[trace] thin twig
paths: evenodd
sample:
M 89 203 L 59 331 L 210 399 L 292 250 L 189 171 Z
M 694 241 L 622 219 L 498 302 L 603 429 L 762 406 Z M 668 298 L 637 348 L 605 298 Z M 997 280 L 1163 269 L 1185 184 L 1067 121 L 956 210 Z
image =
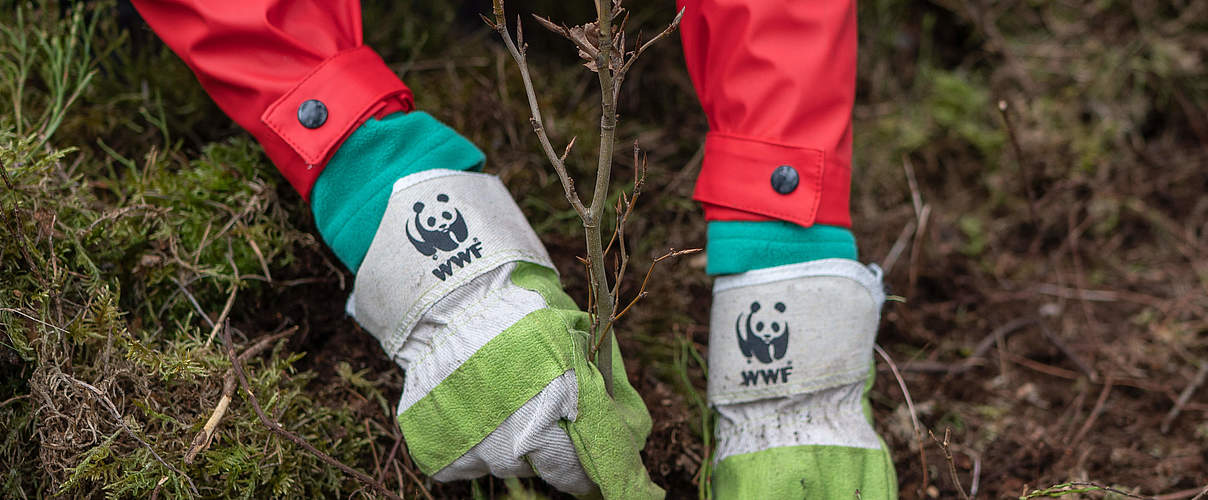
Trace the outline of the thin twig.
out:
M 401 470 L 411 479 L 415 482 L 420 491 L 427 500 L 434 500 L 431 494 L 427 489 L 420 478 L 408 467 L 401 467 Z M 394 465 L 397 472 L 400 468 L 399 464 L 395 461 Z M 400 482 L 400 488 L 401 486 L 401 480 Z
M 277 422 L 266 415 L 250 386 L 244 373 L 241 360 L 236 356 L 231 339 L 228 320 L 221 331 L 227 354 L 241 386 L 246 394 L 255 412 L 263 424 L 275 433 L 293 442 L 324 462 L 339 469 L 347 474 L 352 476 L 364 485 L 368 486 L 389 498 L 402 500 L 400 496 L 389 489 L 385 485 L 364 473 L 350 467 L 319 450 L 304 439 L 285 429 Z
M 1183 500 L 1190 497 L 1193 500 L 1203 500 L 1204 498 L 1208 498 L 1208 486 L 1201 488 L 1193 488 L 1155 496 L 1150 500 Z
M 666 259 L 693 254 L 700 252 L 703 249 L 697 248 L 692 249 L 676 250 L 672 249 L 663 255 L 654 259 L 649 267 L 638 292 L 628 305 L 617 314 L 611 318 L 605 326 L 605 330 L 610 329 L 616 320 L 620 319 L 630 308 L 640 300 L 647 296 L 646 288 L 655 266 L 660 262 Z M 593 352 L 599 351 L 604 341 L 605 337 L 601 336 L 594 345 Z
M 157 461 L 179 476 L 184 478 L 189 485 L 191 491 L 195 496 L 200 494 L 191 478 L 161 457 L 154 448 L 126 424 L 124 418 L 118 410 L 116 406 L 103 391 L 92 385 L 70 376 L 67 376 L 72 382 L 86 389 L 92 393 L 112 415 L 120 427 L 146 448 L 153 456 Z
M 1164 434 L 1168 432 L 1172 424 L 1179 414 L 1198 388 L 1203 385 L 1208 377 L 1208 361 L 1200 364 L 1199 370 L 1191 382 L 1181 393 L 1175 404 L 1170 411 L 1164 418 L 1160 427 L 1160 431 Z
M 231 285 L 231 290 L 227 300 L 204 345 L 209 346 L 221 327 L 221 324 L 226 320 L 227 316 L 230 312 L 236 297 L 238 289 L 238 283 Z
M 634 62 L 652 45 L 675 31 L 681 23 L 686 8 L 681 8 L 671 23 L 659 33 L 646 42 L 640 45 L 639 48 L 632 52 L 626 57 L 622 56 L 625 60 L 616 73 L 616 84 L 614 90 L 614 101 L 618 99 L 621 86 L 621 83 L 627 75 Z
M 386 468 L 395 458 L 397 452 L 400 448 L 403 442 L 403 437 L 401 433 L 397 432 L 396 438 L 394 443 L 391 448 L 391 449 L 386 458 L 379 466 L 377 470 L 377 480 L 383 481 L 382 475 L 386 472 Z
M 622 191 L 622 196 L 618 199 L 616 227 L 613 236 L 605 247 L 603 254 L 607 256 L 614 241 L 619 241 L 618 247 L 620 255 L 620 262 L 614 280 L 612 291 L 613 297 L 617 297 L 629 265 L 629 260 L 625 240 L 624 228 L 628 221 L 641 194 L 647 175 L 647 164 L 644 156 L 639 158 L 641 150 L 636 139 L 633 144 L 634 172 L 634 187 L 628 198 Z
M 1040 322 L 1041 331 L 1044 336 L 1064 354 L 1084 373 L 1085 373 L 1092 382 L 1098 382 L 1099 376 L 1097 372 L 1075 351 L 1070 347 L 1053 332 L 1042 322 Z
M 884 275 L 889 276 L 905 249 L 907 244 L 917 227 L 916 221 L 908 221 L 893 244 L 889 252 L 883 260 L 881 265 Z
M 545 129 L 535 91 L 532 82 L 525 53 L 526 46 L 517 47 L 507 27 L 507 23 L 504 13 L 504 0 L 497 0 L 494 6 L 495 22 L 491 21 L 484 16 L 483 17 L 490 27 L 500 34 L 508 51 L 517 64 L 519 68 L 530 109 L 531 116 L 530 121 L 543 150 L 563 185 L 565 197 L 582 219 L 587 220 L 589 215 L 574 187 L 574 181 L 569 175 L 561 158 L 555 151 Z
M 1042 490 L 1035 490 L 1021 498 L 1027 499 L 1043 497 L 1060 496 L 1069 493 L 1082 492 L 1089 488 L 1096 490 L 1114 493 L 1131 498 L 1154 500 L 1146 497 L 1127 492 L 1098 483 L 1087 481 L 1073 481 L 1051 486 Z M 1062 495 L 1053 495 L 1060 492 Z
M 964 500 L 969 500 L 969 496 L 965 491 L 959 478 L 950 448 L 950 428 L 945 428 L 944 438 L 941 443 L 929 429 L 928 433 L 932 440 L 939 444 L 944 454 L 948 467 L 950 478 L 957 490 L 960 497 Z
M 198 313 L 211 327 L 215 328 L 221 323 L 215 323 L 208 315 L 200 305 L 196 299 L 183 283 L 171 276 L 168 278 L 177 285 L 186 298 Z
M 1006 360 L 1035 371 L 1048 375 L 1071 380 L 1077 380 L 1086 377 L 1078 372 L 1051 366 L 1005 350 L 1000 350 L 999 355 Z M 1145 380 L 1132 378 L 1113 379 L 1113 385 L 1126 386 L 1152 392 L 1169 393 L 1169 388 L 1163 385 Z
M 1040 220 L 1037 214 L 1036 203 L 1037 198 L 1032 185 L 1034 181 L 1031 170 L 1025 166 L 1025 161 L 1021 147 L 1012 121 L 1008 109 L 1008 104 L 1006 100 L 999 100 L 997 107 L 1004 122 L 1016 161 L 1021 171 L 1021 178 L 1024 184 L 1026 194 L 1028 202 L 1028 209 L 1030 218 L 1033 225 L 1038 226 Z
M 934 372 L 950 374 L 960 374 L 978 366 L 984 357 L 997 341 L 1038 321 L 1036 317 L 1022 317 L 1008 321 L 988 334 L 977 344 L 968 357 L 959 362 L 936 362 L 918 361 L 905 363 L 900 367 L 902 371 L 911 372 Z
M 194 460 L 196 455 L 208 447 L 212 440 L 218 425 L 228 409 L 234 393 L 235 385 L 235 373 L 232 367 L 225 373 L 223 388 L 220 398 L 214 410 L 194 439 L 190 448 L 185 457 L 185 464 L 191 464 Z M 243 361 L 259 354 L 271 346 L 278 340 L 292 334 L 298 330 L 297 325 L 286 330 L 263 338 L 240 354 L 238 360 Z
M 904 380 L 896 365 L 885 350 L 877 344 L 874 344 L 874 349 L 889 366 L 903 393 L 912 422 L 918 447 L 921 464 L 921 470 L 923 475 L 921 488 L 924 490 L 929 483 L 928 470 L 923 438 L 922 440 L 921 427 L 913 403 L 912 398 Z
M 1106 377 L 1104 385 L 1091 412 L 1081 428 L 1070 442 L 1068 447 L 1073 448 L 1081 441 L 1090 430 L 1103 409 L 1107 399 L 1113 386 L 1113 379 L 1110 373 Z

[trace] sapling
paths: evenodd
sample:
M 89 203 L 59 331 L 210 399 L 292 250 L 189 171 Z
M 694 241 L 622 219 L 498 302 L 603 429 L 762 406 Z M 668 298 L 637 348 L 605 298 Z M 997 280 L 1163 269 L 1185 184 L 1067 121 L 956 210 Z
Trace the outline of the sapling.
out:
M 538 16 L 533 16 L 542 26 L 572 42 L 585 62 L 584 66 L 598 75 L 601 103 L 600 136 L 595 182 L 590 203 L 585 205 L 575 189 L 575 182 L 568 173 L 565 162 L 576 140 L 572 138 L 560 156 L 554 149 L 543 121 L 527 63 L 527 49 L 519 16 L 516 23 L 516 35 L 514 40 L 507 26 L 503 0 L 493 0 L 494 19 L 482 17 L 501 37 L 520 71 L 531 114 L 530 122 L 544 152 L 563 186 L 565 197 L 578 215 L 585 232 L 587 274 L 589 283 L 588 312 L 591 317 L 591 349 L 609 394 L 613 395 L 612 362 L 612 327 L 616 320 L 646 294 L 645 287 L 650 275 L 649 270 L 639 292 L 627 306 L 617 311 L 617 294 L 628 264 L 624 241 L 624 225 L 640 192 L 645 176 L 645 165 L 635 141 L 634 147 L 635 185 L 631 195 L 622 195 L 618 201 L 615 230 L 606 247 L 602 236 L 603 220 L 608 196 L 614 152 L 617 121 L 617 104 L 622 83 L 638 57 L 656 42 L 675 31 L 683 16 L 682 8 L 668 26 L 652 38 L 643 42 L 640 35 L 633 46 L 627 43 L 624 27 L 627 16 L 620 0 L 595 0 L 597 17 L 595 22 L 569 27 Z M 605 267 L 605 259 L 615 241 L 619 255 L 611 289 Z M 698 251 L 693 250 L 672 250 L 652 262 L 651 268 L 661 260 Z

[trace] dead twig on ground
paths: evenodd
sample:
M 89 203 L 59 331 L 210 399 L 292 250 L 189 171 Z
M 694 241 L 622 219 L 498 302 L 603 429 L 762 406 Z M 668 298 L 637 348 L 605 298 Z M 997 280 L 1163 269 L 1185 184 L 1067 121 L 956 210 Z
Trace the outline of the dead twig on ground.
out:
M 950 450 L 950 428 L 945 428 L 944 438 L 942 442 L 938 440 L 934 434 L 928 429 L 928 433 L 932 440 L 936 442 L 941 448 L 944 454 L 948 467 L 950 478 L 957 490 L 960 497 L 964 500 L 969 500 L 969 496 L 965 491 L 962 485 L 957 472 L 953 457 Z
M 1099 375 L 1079 354 L 1070 347 L 1053 332 L 1042 322 L 1040 322 L 1041 331 L 1045 338 L 1055 346 L 1068 358 L 1093 382 L 1099 382 Z
M 1164 418 L 1160 427 L 1160 431 L 1164 434 L 1169 432 L 1171 426 L 1182 410 L 1198 388 L 1203 385 L 1208 377 L 1208 362 L 1202 362 L 1196 374 L 1188 385 L 1184 389 L 1181 393 L 1175 404 Z
M 1001 339 L 1005 339 L 1007 335 L 1019 331 L 1039 320 L 1034 317 L 1021 317 L 1009 321 L 987 334 L 976 346 L 968 357 L 957 363 L 933 362 L 920 361 L 904 363 L 901 367 L 901 371 L 914 372 L 931 372 L 951 374 L 960 374 L 980 365 L 985 356 L 994 345 Z
M 1075 447 L 1085 436 L 1093 426 L 1094 423 L 1102 411 L 1113 386 L 1113 377 L 1108 373 L 1106 380 L 1094 407 L 1083 425 L 1069 443 L 1070 448 Z
M 1156 496 L 1151 499 L 1154 500 L 1183 500 L 1190 497 L 1193 500 L 1202 500 L 1208 497 L 1208 486 L 1201 488 L 1193 488 Z
M 1069 380 L 1077 380 L 1083 377 L 1080 373 L 1073 371 L 1045 364 L 1005 350 L 1000 350 L 999 354 L 1006 360 L 1037 372 L 1052 376 Z M 1126 386 L 1153 392 L 1168 394 L 1170 389 L 1162 385 L 1144 380 L 1132 378 L 1113 378 L 1113 385 Z
M 207 448 L 212 441 L 217 427 L 227 410 L 235 389 L 235 373 L 233 367 L 225 373 L 223 388 L 219 401 L 211 415 L 195 437 L 185 457 L 185 464 L 191 464 L 199 453 Z M 299 329 L 296 325 L 286 330 L 263 338 L 240 354 L 237 359 L 242 362 L 261 353 L 273 345 L 277 340 L 291 335 Z
M 908 288 L 907 295 L 913 295 L 914 290 L 917 283 L 919 263 L 922 256 L 923 244 L 929 226 L 931 210 L 930 204 L 924 203 L 921 194 L 912 165 L 908 158 L 903 157 L 903 166 L 911 193 L 912 203 L 916 216 L 916 230 L 912 239 L 911 250 L 909 258 Z
M 209 346 L 219 330 L 221 325 L 225 320 L 230 312 L 236 297 L 238 289 L 238 283 L 231 285 L 231 290 L 217 321 L 213 326 L 210 333 L 207 338 L 204 346 Z
M 1035 498 L 1063 496 L 1067 494 L 1095 491 L 1102 491 L 1119 494 L 1129 498 L 1146 499 L 1147 497 L 1141 496 L 1097 483 L 1088 481 L 1072 481 L 1070 482 L 1053 485 L 1041 490 L 1034 490 L 1020 497 L 1020 500 L 1029 500 Z
M 919 452 L 923 477 L 920 489 L 925 489 L 929 483 L 927 462 L 925 451 L 925 446 L 922 438 L 921 427 L 913 403 L 912 398 L 902 377 L 896 365 L 885 350 L 878 344 L 874 344 L 874 349 L 889 366 L 903 393 L 912 422 Z M 922 497 L 922 491 L 918 492 Z
M 392 491 L 380 482 L 364 473 L 354 469 L 316 448 L 304 439 L 285 429 L 276 421 L 265 414 L 249 384 L 246 376 L 242 367 L 242 362 L 235 353 L 228 320 L 221 330 L 222 337 L 228 357 L 238 380 L 261 423 L 280 436 L 294 443 L 322 461 L 339 469 L 357 480 L 364 485 L 372 488 L 381 494 L 389 498 L 403 500 L 400 496 Z
M 1010 116 L 1007 100 L 999 100 L 997 106 L 1006 128 L 1016 161 L 1021 173 L 1021 178 L 1028 203 L 1028 211 L 1031 222 L 1034 226 L 1039 227 L 1040 221 L 1036 207 L 1037 199 L 1033 185 L 1035 180 L 1030 169 L 1026 167 L 1022 148 L 1018 139 L 1015 126 Z

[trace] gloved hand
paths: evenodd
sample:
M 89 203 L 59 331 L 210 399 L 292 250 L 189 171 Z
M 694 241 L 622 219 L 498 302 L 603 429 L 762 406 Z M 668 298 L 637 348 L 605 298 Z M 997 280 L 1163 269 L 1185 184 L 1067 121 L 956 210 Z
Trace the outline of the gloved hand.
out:
M 316 219 L 325 238 L 358 275 L 347 308 L 360 324 L 380 340 L 388 355 L 407 371 L 397 417 L 412 457 L 423 472 L 442 482 L 491 474 L 502 477 L 539 476 L 560 490 L 579 495 L 598 493 L 607 498 L 661 498 L 664 492 L 651 482 L 639 457 L 652 423 L 637 391 L 629 385 L 617 346 L 612 343 L 615 399 L 607 396 L 601 374 L 588 360 L 588 318 L 562 290 L 547 253 L 500 181 L 493 176 L 447 169 L 416 170 L 387 186 L 386 205 L 370 241 L 349 242 L 364 231 L 348 232 L 348 226 L 366 226 L 363 214 L 375 195 L 362 193 L 354 177 L 347 189 L 332 189 L 325 183 L 326 170 L 316 184 Z M 444 158 L 452 169 L 476 168 L 469 142 L 421 112 L 370 122 L 347 141 L 327 169 L 344 176 L 366 162 L 421 164 Z M 328 202 L 318 200 L 332 192 L 342 193 L 353 205 Z M 394 128 L 388 133 L 371 133 L 384 123 Z M 379 176 L 380 167 L 364 175 Z M 390 144 L 384 153 L 376 144 Z
M 712 478 L 716 499 L 806 498 L 815 499 L 896 499 L 896 478 L 888 451 L 870 424 L 871 415 L 865 395 L 872 382 L 872 351 L 884 296 L 879 268 L 848 259 L 832 258 L 754 270 L 720 277 L 715 281 L 710 333 L 708 397 L 718 412 L 716 464 Z

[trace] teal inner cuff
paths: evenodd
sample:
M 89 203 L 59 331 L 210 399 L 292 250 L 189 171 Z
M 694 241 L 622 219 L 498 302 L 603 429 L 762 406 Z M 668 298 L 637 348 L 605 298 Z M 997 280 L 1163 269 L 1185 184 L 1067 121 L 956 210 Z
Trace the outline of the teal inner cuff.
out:
M 837 226 L 817 225 L 806 227 L 783 221 L 709 221 L 707 228 L 707 273 L 713 275 L 742 273 L 747 271 L 828 258 L 842 258 L 856 260 L 858 256 L 856 241 L 850 230 Z
M 425 112 L 400 113 L 380 119 L 370 119 L 358 128 L 338 149 L 313 186 L 311 206 L 320 235 L 337 256 L 351 271 L 356 272 L 371 244 L 386 208 L 395 181 L 410 174 L 432 169 L 481 170 L 485 160 L 485 154 L 468 140 Z

